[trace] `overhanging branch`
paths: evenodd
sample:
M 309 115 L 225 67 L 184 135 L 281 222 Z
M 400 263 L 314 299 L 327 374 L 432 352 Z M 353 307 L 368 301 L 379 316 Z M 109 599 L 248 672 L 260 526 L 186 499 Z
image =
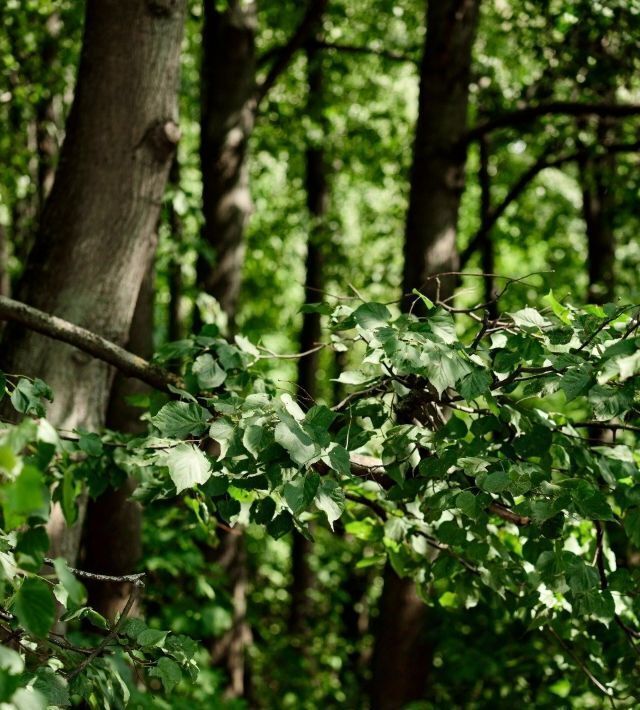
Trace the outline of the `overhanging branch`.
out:
M 169 386 L 181 387 L 182 383 L 180 377 L 131 353 L 110 341 L 86 329 L 71 323 L 61 318 L 47 314 L 37 309 L 4 296 L 0 296 L 0 320 L 15 322 L 33 331 L 73 346 L 113 366 L 126 375 L 140 380 L 161 391 L 170 391 Z

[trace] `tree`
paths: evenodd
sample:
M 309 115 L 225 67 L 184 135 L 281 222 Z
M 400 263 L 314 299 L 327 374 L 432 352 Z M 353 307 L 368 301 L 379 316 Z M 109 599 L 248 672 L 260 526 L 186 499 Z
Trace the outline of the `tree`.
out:
M 105 0 L 89 1 L 75 98 L 69 118 L 55 183 L 41 216 L 39 231 L 18 292 L 23 302 L 42 307 L 81 326 L 86 326 L 121 343 L 126 342 L 138 292 L 154 250 L 156 220 L 178 134 L 176 108 L 179 58 L 185 3 Z M 57 392 L 50 413 L 53 422 L 66 429 L 101 427 L 104 423 L 114 371 L 69 347 L 12 326 L 4 333 L 1 360 L 6 371 L 21 371 L 46 380 Z M 78 524 L 74 533 L 60 540 L 57 548 L 73 562 L 77 554 Z M 63 522 L 61 518 L 54 523 L 62 535 Z
M 465 177 L 467 116 L 472 50 L 478 20 L 479 0 L 427 2 L 427 30 L 421 70 L 420 94 L 404 248 L 403 304 L 405 310 L 424 310 L 424 304 L 413 294 L 416 290 L 436 300 L 448 298 L 453 292 L 456 277 L 451 275 L 435 278 L 436 274 L 456 271 L 458 215 Z M 400 707 L 422 697 L 431 664 L 431 651 L 424 637 L 426 610 L 411 580 L 403 579 L 387 563 L 374 653 L 371 697 L 372 707 L 384 710 Z

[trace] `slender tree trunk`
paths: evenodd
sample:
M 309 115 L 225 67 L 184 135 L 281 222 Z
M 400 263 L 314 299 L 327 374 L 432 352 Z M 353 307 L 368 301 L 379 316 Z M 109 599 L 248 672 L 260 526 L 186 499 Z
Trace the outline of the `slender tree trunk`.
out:
M 616 166 L 615 156 L 610 154 L 600 158 L 581 161 L 579 167 L 583 201 L 582 211 L 586 229 L 588 270 L 589 285 L 588 290 L 588 301 L 595 303 L 605 303 L 613 300 L 615 285 L 615 236 L 614 232 L 615 200 L 613 185 L 615 180 Z M 606 145 L 610 138 L 610 128 L 605 121 L 600 121 L 598 129 L 599 140 Z
M 183 329 L 182 324 L 181 303 L 183 287 L 182 270 L 180 261 L 181 253 L 180 247 L 183 235 L 183 225 L 181 217 L 175 209 L 173 202 L 168 204 L 168 221 L 171 234 L 171 241 L 174 246 L 174 251 L 171 255 L 168 271 L 169 301 L 168 313 L 167 336 L 169 341 L 176 341 L 182 338 Z M 180 165 L 177 155 L 173 162 L 169 178 L 172 188 L 176 190 L 180 189 Z
M 177 91 L 181 40 L 186 0 L 88 0 L 84 39 L 76 93 L 69 117 L 55 182 L 42 214 L 41 223 L 19 292 L 21 300 L 90 329 L 118 343 L 126 343 L 140 287 L 153 253 L 155 227 L 173 153 L 179 136 L 177 125 Z M 7 370 L 41 377 L 53 388 L 56 398 L 49 411 L 50 420 L 64 429 L 80 426 L 95 430 L 104 424 L 113 375 L 112 369 L 73 348 L 14 326 L 5 330 L 0 365 Z M 55 554 L 64 554 L 72 562 L 77 556 L 79 530 L 65 531 L 60 513 L 53 515 L 51 529 Z
M 38 163 L 37 170 L 37 188 L 39 209 L 42 209 L 53 185 L 55 173 L 55 163 L 58 151 L 58 147 L 56 139 L 56 126 L 58 119 L 56 112 L 56 98 L 49 90 L 45 90 L 45 95 L 41 98 L 36 107 L 36 136 Z M 58 39 L 62 24 L 58 13 L 53 13 L 47 20 L 45 29 L 46 31 L 42 47 L 42 60 L 44 67 L 53 64 L 57 51 Z
M 421 72 L 420 95 L 405 238 L 403 291 L 405 308 L 410 308 L 415 298 L 410 292 L 416 288 L 431 298 L 451 296 L 455 285 L 455 278 L 428 279 L 432 274 L 457 270 L 456 240 L 459 208 L 465 180 L 466 149 L 461 146 L 466 127 L 472 50 L 478 18 L 480 0 L 431 0 L 427 5 L 427 30 Z M 399 578 L 387 563 L 374 649 L 371 697 L 373 710 L 395 710 L 423 696 L 431 667 L 432 650 L 425 639 L 426 609 L 416 592 L 413 581 Z
M 480 219 L 481 223 L 481 262 L 482 270 L 485 275 L 484 282 L 484 302 L 489 304 L 487 310 L 490 318 L 496 318 L 498 314 L 498 306 L 494 300 L 496 295 L 495 288 L 495 252 L 494 245 L 491 235 L 491 229 L 486 227 L 491 210 L 491 184 L 489 172 L 489 149 L 487 137 L 482 137 L 479 142 L 480 152 L 480 161 L 479 178 L 481 193 Z
M 4 225 L 0 223 L 0 295 L 9 296 L 11 288 L 10 289 L 9 259 L 9 247 L 7 229 Z
M 89 501 L 83 539 L 84 568 L 90 571 L 117 576 L 133 574 L 142 554 L 142 510 L 140 504 L 129 498 L 135 487 L 134 481 L 130 479 L 118 489 L 108 489 L 95 500 Z M 142 434 L 147 430 L 146 423 L 140 420 L 141 410 L 125 401 L 128 396 L 148 394 L 151 388 L 138 380 L 117 373 L 114 379 L 106 420 L 108 428 L 131 434 Z M 153 353 L 154 295 L 154 271 L 151 267 L 145 277 L 140 289 L 126 350 L 149 360 Z M 88 588 L 90 605 L 108 619 L 113 620 L 123 609 L 132 590 L 131 583 L 89 583 Z
M 322 143 L 307 146 L 306 153 L 306 183 L 307 205 L 311 221 L 307 244 L 305 279 L 305 304 L 317 302 L 324 285 L 324 257 L 326 234 L 326 217 L 329 200 L 329 191 L 325 157 Z M 309 615 L 309 592 L 314 582 L 314 576 L 309 564 L 309 557 L 312 547 L 310 541 L 294 530 L 292 548 L 292 568 L 291 601 L 289 624 L 289 632 L 298 636 L 303 631 Z M 308 113 L 312 120 L 322 123 L 323 79 L 320 52 L 313 42 L 307 49 L 308 79 Z M 318 370 L 319 352 L 314 352 L 299 359 L 297 379 L 299 401 L 305 409 L 314 405 L 318 395 L 317 374 Z M 301 353 L 311 351 L 321 338 L 321 315 L 315 312 L 304 312 L 299 347 Z
M 204 222 L 202 235 L 207 251 L 201 254 L 197 268 L 199 285 L 202 290 L 216 298 L 231 324 L 234 320 L 240 284 L 244 249 L 243 232 L 252 208 L 248 182 L 246 159 L 247 144 L 255 122 L 256 55 L 255 36 L 257 26 L 255 2 L 230 0 L 228 8 L 223 11 L 216 9 L 216 2 L 206 2 L 204 6 L 203 54 L 201 78 L 201 143 L 200 152 L 203 181 L 203 206 Z
M 458 213 L 465 182 L 466 147 L 463 140 L 467 125 L 467 111 L 472 50 L 477 24 L 480 0 L 435 0 L 428 2 L 426 43 L 422 62 L 419 106 L 411 178 L 409 204 L 405 234 L 403 288 L 407 308 L 416 297 L 409 294 L 414 288 L 433 299 L 438 293 L 438 281 L 428 278 L 435 274 L 456 271 L 458 264 L 456 242 Z M 440 280 L 440 293 L 454 289 L 455 278 L 443 276 Z

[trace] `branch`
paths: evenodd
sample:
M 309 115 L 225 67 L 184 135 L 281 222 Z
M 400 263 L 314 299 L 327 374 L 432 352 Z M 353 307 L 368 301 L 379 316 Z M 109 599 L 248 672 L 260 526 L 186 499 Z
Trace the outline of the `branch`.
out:
M 80 664 L 73 672 L 69 674 L 68 679 L 70 681 L 78 675 L 97 657 L 105 650 L 108 645 L 118 634 L 121 628 L 126 620 L 135 600 L 138 590 L 144 586 L 140 580 L 134 581 L 134 586 L 130 594 L 127 602 L 116 623 L 100 643 Z
M 281 47 L 274 55 L 273 63 L 263 81 L 256 88 L 255 95 L 256 109 L 288 66 L 296 52 L 306 43 L 325 10 L 329 0 L 310 0 L 306 13 L 298 26 L 286 44 Z
M 322 40 L 314 40 L 313 45 L 319 49 L 330 50 L 345 53 L 372 55 L 388 61 L 417 64 L 418 60 L 416 58 L 406 54 L 379 48 L 363 46 L 335 43 Z
M 129 352 L 123 348 L 92 332 L 58 317 L 50 315 L 32 307 L 4 296 L 0 296 L 0 319 L 18 323 L 33 331 L 73 346 L 113 366 L 125 375 L 135 378 L 159 390 L 170 392 L 170 386 L 181 388 L 182 384 L 180 377 Z
M 544 170 L 550 168 L 557 168 L 567 163 L 576 161 L 593 155 L 593 151 L 583 149 L 551 158 L 549 156 L 552 150 L 548 149 L 527 169 L 520 176 L 500 203 L 489 212 L 479 228 L 460 255 L 460 268 L 464 268 L 473 254 L 480 246 L 485 236 L 512 203 L 519 198 L 536 176 Z M 602 156 L 627 152 L 640 152 L 640 140 L 630 143 L 611 144 L 602 152 Z
M 525 125 L 541 117 L 554 115 L 614 117 L 619 118 L 640 115 L 640 104 L 617 104 L 554 101 L 507 111 L 483 122 L 479 123 L 468 131 L 464 137 L 464 143 L 468 144 L 493 131 L 503 128 L 511 128 Z

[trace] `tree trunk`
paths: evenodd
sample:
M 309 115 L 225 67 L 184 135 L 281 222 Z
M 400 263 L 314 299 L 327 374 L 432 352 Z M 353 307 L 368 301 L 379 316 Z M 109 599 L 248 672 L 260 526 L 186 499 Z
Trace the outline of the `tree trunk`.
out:
M 480 0 L 432 0 L 427 6 L 427 30 L 421 72 L 420 94 L 404 249 L 403 302 L 404 309 L 411 308 L 416 298 L 410 292 L 416 288 L 432 299 L 452 296 L 456 278 L 429 279 L 432 274 L 457 270 L 456 234 L 461 196 L 464 188 L 466 153 L 462 139 L 466 130 L 471 60 Z M 399 578 L 387 563 L 374 649 L 371 701 L 373 710 L 395 710 L 423 696 L 432 661 L 432 651 L 425 639 L 426 608 L 417 595 L 413 581 Z M 422 311 L 421 301 L 412 310 Z
M 55 174 L 55 162 L 58 151 L 58 147 L 55 135 L 57 119 L 56 110 L 56 97 L 48 89 L 36 106 L 36 137 L 38 161 L 37 172 L 37 189 L 39 210 L 43 207 L 52 187 Z M 42 60 L 44 67 L 52 64 L 56 56 L 58 40 L 62 24 L 58 13 L 53 13 L 47 20 L 45 28 L 45 34 L 42 46 Z
M 9 249 L 7 229 L 4 225 L 0 223 L 0 295 L 6 296 L 10 296 L 10 275 L 8 270 L 9 264 Z M 0 325 L 0 334 L 2 331 Z
M 199 287 L 217 300 L 230 322 L 234 320 L 240 284 L 244 249 L 243 232 L 252 208 L 246 162 L 247 144 L 255 123 L 256 53 L 255 47 L 256 9 L 254 2 L 231 0 L 226 11 L 217 10 L 215 2 L 206 2 L 204 6 L 203 54 L 201 77 L 201 142 L 200 153 L 203 183 L 203 208 L 204 222 L 202 235 L 207 251 L 199 256 L 197 270 Z
M 168 204 L 168 221 L 171 237 L 171 241 L 174 247 L 168 267 L 168 274 L 169 298 L 167 324 L 167 338 L 169 342 L 180 340 L 183 333 L 182 322 L 181 305 L 183 286 L 181 260 L 181 247 L 183 235 L 183 225 L 181 217 L 175 209 L 173 201 Z M 174 190 L 180 190 L 180 164 L 176 155 L 172 165 L 169 178 L 171 186 Z
M 129 499 L 136 484 L 130 478 L 122 487 L 116 490 L 110 488 L 93 501 L 89 501 L 83 539 L 84 568 L 93 572 L 117 576 L 134 573 L 142 554 L 142 510 L 139 503 Z M 147 428 L 146 423 L 140 420 L 141 410 L 125 401 L 128 396 L 148 394 L 150 388 L 139 380 L 117 373 L 114 379 L 106 420 L 107 428 L 136 435 L 144 433 Z M 150 269 L 145 277 L 140 290 L 131 326 L 127 350 L 148 360 L 153 353 L 154 297 L 154 270 Z M 131 583 L 109 583 L 88 581 L 89 604 L 112 622 L 123 609 L 133 588 Z
M 607 303 L 613 299 L 615 286 L 615 237 L 614 230 L 615 208 L 615 199 L 613 187 L 616 171 L 616 159 L 612 153 L 601 158 L 582 160 L 579 165 L 583 202 L 582 210 L 586 228 L 588 272 L 589 281 L 588 292 L 588 301 L 594 303 Z M 610 140 L 611 127 L 603 118 L 598 125 L 598 143 L 606 145 Z
M 419 107 L 411 175 L 410 194 L 405 236 L 403 286 L 405 309 L 416 299 L 410 292 L 416 288 L 432 299 L 438 295 L 437 279 L 430 279 L 434 274 L 455 271 L 459 265 L 456 244 L 458 213 L 465 182 L 466 147 L 463 140 L 467 125 L 467 113 L 472 49 L 477 25 L 480 0 L 440 0 L 428 2 L 426 39 L 421 71 Z M 442 277 L 440 281 L 440 295 L 454 288 L 455 277 Z
M 306 186 L 307 206 L 310 217 L 310 229 L 308 237 L 305 277 L 305 304 L 318 302 L 324 286 L 324 257 L 326 234 L 326 216 L 328 208 L 329 196 L 324 150 L 321 142 L 306 148 Z M 294 530 L 292 548 L 292 575 L 289 629 L 291 634 L 298 635 L 303 632 L 309 613 L 309 592 L 314 582 L 314 577 L 308 558 L 313 545 L 303 536 Z M 312 120 L 322 124 L 323 81 L 321 55 L 313 42 L 307 49 L 308 77 L 308 113 Z M 319 352 L 314 352 L 299 359 L 297 376 L 298 400 L 305 410 L 316 404 L 318 393 L 317 377 Z M 304 312 L 299 347 L 299 353 L 309 352 L 321 339 L 321 315 L 315 312 Z
M 153 254 L 157 217 L 172 158 L 179 135 L 177 125 L 177 92 L 181 40 L 186 0 L 89 0 L 76 94 L 69 117 L 55 182 L 42 214 L 36 242 L 28 260 L 18 297 L 23 301 L 85 327 L 120 344 L 126 343 L 140 286 Z M 0 366 L 7 370 L 42 377 L 54 390 L 56 398 L 49 410 L 49 419 L 59 427 L 98 429 L 104 424 L 113 374 L 112 369 L 73 348 L 14 326 L 5 329 Z M 77 557 L 78 531 L 63 533 L 64 525 L 59 512 L 51 517 L 55 554 L 64 554 L 71 562 Z

